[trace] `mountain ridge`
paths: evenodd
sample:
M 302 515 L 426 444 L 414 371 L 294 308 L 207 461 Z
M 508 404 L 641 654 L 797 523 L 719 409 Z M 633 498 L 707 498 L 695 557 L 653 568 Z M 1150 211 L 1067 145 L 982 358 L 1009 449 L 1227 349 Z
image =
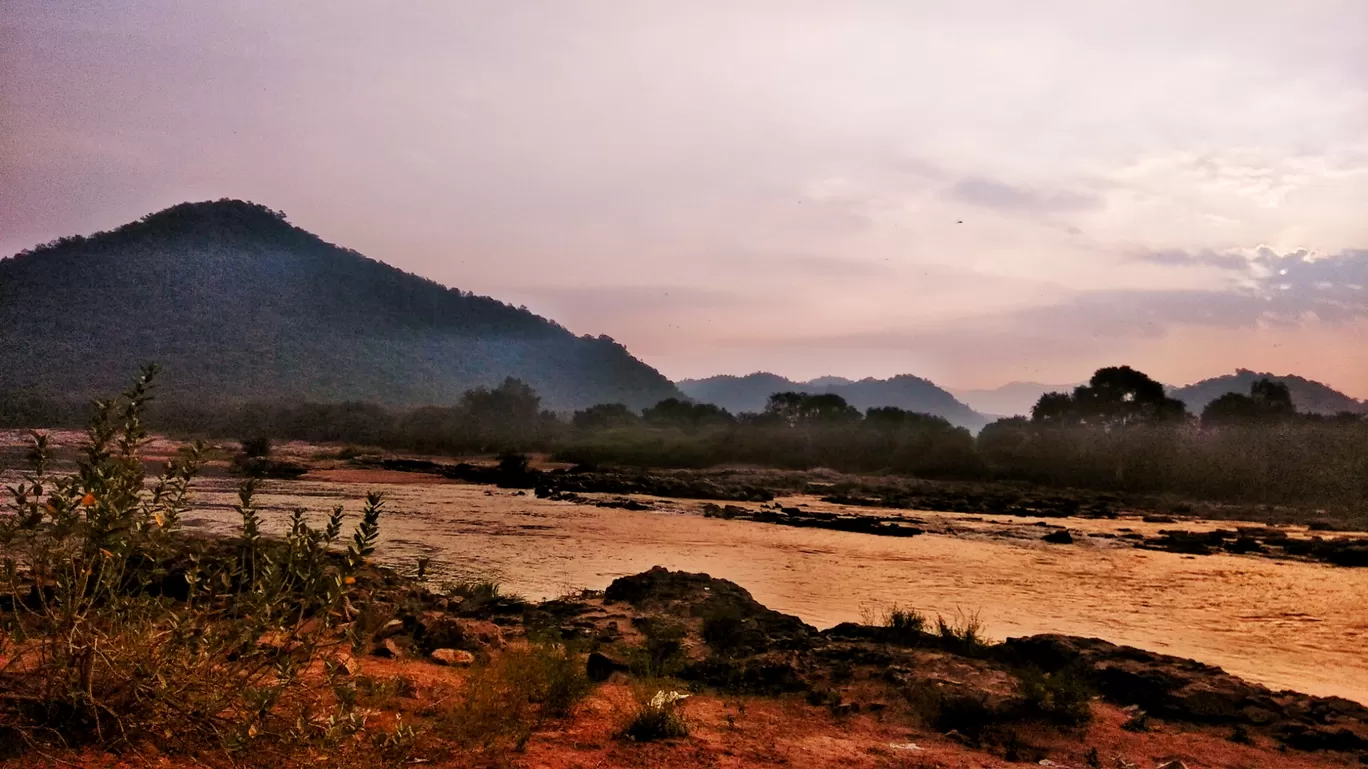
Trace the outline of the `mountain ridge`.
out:
M 942 417 L 954 424 L 976 430 L 986 425 L 989 420 L 958 400 L 948 391 L 923 378 L 905 373 L 885 379 L 869 377 L 857 380 L 831 376 L 818 377 L 807 381 L 796 381 L 768 372 L 756 372 L 745 376 L 721 375 L 699 379 L 683 379 L 675 384 L 693 400 L 714 404 L 733 412 L 757 412 L 763 409 L 768 396 L 776 392 L 793 391 L 816 394 L 831 393 L 839 395 L 852 405 L 861 409 L 885 406 L 892 406 Z
M 680 394 L 670 381 L 608 337 L 577 336 L 559 324 L 494 299 L 448 287 L 336 245 L 289 223 L 283 213 L 255 203 L 223 199 L 172 206 L 110 231 L 57 239 L 0 261 L 0 390 L 22 390 L 63 397 L 86 397 L 124 385 L 140 362 L 155 361 L 164 366 L 163 391 L 168 398 L 360 400 L 398 406 L 453 404 L 467 388 L 496 385 L 509 375 L 524 380 L 541 394 L 547 408 L 566 409 L 617 401 L 639 408 Z
M 1237 368 L 1233 374 L 1225 374 L 1201 380 L 1189 385 L 1165 388 L 1171 396 L 1185 402 L 1192 413 L 1200 413 L 1208 403 L 1228 393 L 1249 394 L 1252 383 L 1265 378 L 1287 385 L 1295 407 L 1300 412 L 1330 415 L 1345 412 L 1368 414 L 1368 402 L 1355 399 L 1321 382 L 1292 374 L 1280 375 L 1241 368 Z

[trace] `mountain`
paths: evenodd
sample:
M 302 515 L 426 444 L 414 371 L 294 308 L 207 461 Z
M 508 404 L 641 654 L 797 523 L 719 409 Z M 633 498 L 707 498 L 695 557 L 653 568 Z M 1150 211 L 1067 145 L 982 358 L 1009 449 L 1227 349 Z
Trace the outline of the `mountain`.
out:
M 1003 416 L 1030 415 L 1032 409 L 1042 395 L 1053 392 L 1071 393 L 1078 385 L 1074 384 L 1051 385 L 1034 382 L 1013 382 L 993 389 L 957 389 L 951 391 L 958 399 L 980 413 Z
M 677 382 L 679 388 L 692 399 L 717 405 L 734 413 L 762 411 L 770 394 L 778 392 L 835 393 L 859 409 L 883 406 L 894 406 L 912 411 L 940 416 L 954 424 L 976 430 L 988 423 L 985 418 L 930 381 L 910 375 L 900 375 L 885 380 L 870 378 L 854 381 L 837 377 L 823 377 L 805 382 L 795 382 L 774 374 L 761 372 L 741 377 L 727 375 Z
M 1342 412 L 1368 414 L 1368 401 L 1359 401 L 1322 383 L 1293 375 L 1278 375 L 1256 372 L 1245 369 L 1237 369 L 1236 373 L 1203 380 L 1191 385 L 1169 389 L 1169 395 L 1185 402 L 1192 413 L 1200 413 L 1208 403 L 1227 393 L 1249 394 L 1251 385 L 1260 379 L 1266 378 L 1283 384 L 1288 388 L 1297 411 L 1330 415 Z
M 579 337 L 553 322 L 496 300 L 446 287 L 334 245 L 288 223 L 283 214 L 254 203 L 224 200 L 178 205 L 108 232 L 60 239 L 0 261 L 0 391 L 20 390 L 56 397 L 86 397 L 123 388 L 145 360 L 161 363 L 163 399 L 259 399 L 362 400 L 397 406 L 454 403 L 465 390 L 516 376 L 534 387 L 549 409 L 571 409 L 609 401 L 642 407 L 680 394 L 673 384 L 608 337 Z

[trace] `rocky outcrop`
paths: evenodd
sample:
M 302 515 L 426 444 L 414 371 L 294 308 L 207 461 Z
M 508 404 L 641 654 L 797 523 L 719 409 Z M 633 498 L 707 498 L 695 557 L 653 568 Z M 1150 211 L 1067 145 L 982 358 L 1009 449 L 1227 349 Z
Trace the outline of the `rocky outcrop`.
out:
M 1035 666 L 1049 672 L 1070 669 L 1084 672 L 1105 698 L 1120 705 L 1137 705 L 1149 713 L 1165 719 L 1195 723 L 1270 728 L 1284 743 L 1302 750 L 1368 750 L 1368 707 L 1340 698 L 1314 697 L 1290 691 L 1274 692 L 1262 686 L 1239 679 L 1214 666 L 1095 639 L 1058 635 L 1042 635 L 1008 639 L 998 650 L 1001 660 Z
M 614 580 L 604 592 L 604 600 L 611 602 L 625 602 L 638 609 L 650 609 L 678 616 L 703 619 L 702 631 L 706 639 L 712 627 L 721 637 L 724 633 L 740 650 L 755 651 L 806 649 L 818 638 L 817 630 L 796 617 L 775 611 L 755 601 L 749 592 L 732 582 L 714 578 L 706 574 L 671 571 L 659 566 L 646 572 Z

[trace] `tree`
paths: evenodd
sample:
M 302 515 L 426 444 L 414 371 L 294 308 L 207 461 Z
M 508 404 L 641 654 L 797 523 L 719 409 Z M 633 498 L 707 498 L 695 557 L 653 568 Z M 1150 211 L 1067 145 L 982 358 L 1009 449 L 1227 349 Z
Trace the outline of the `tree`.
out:
M 1034 422 L 1093 426 L 1109 430 L 1140 424 L 1152 424 L 1181 421 L 1187 416 L 1186 407 L 1181 401 L 1167 396 L 1162 384 L 1128 366 L 1102 368 L 1096 371 L 1087 385 L 1077 387 L 1072 394 L 1049 393 L 1042 396 L 1031 413 Z
M 676 398 L 668 398 L 643 411 L 643 419 L 647 424 L 660 427 L 675 427 L 692 429 L 708 425 L 722 425 L 731 424 L 735 421 L 730 413 L 713 404 L 693 403 Z
M 829 425 L 857 423 L 861 418 L 860 412 L 845 401 L 841 396 L 834 394 L 811 394 L 796 392 L 773 393 L 769 398 L 764 412 L 772 421 L 791 427 L 824 424 Z
M 1268 423 L 1285 420 L 1296 415 L 1289 389 L 1285 384 L 1262 378 L 1251 384 L 1250 394 L 1227 393 L 1209 403 L 1202 412 L 1201 421 L 1204 426 Z
M 572 425 L 578 430 L 595 430 L 636 425 L 642 419 L 625 405 L 620 403 L 595 405 L 583 410 L 575 412 L 572 418 Z

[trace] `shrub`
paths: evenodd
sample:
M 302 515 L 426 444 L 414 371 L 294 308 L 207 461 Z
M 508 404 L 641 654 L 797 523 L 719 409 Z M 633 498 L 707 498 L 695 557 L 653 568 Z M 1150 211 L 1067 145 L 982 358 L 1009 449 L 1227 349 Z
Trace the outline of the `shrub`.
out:
M 639 647 L 633 647 L 629 652 L 629 665 L 633 674 L 645 678 L 660 678 L 674 676 L 684 667 L 685 661 L 683 642 L 686 632 L 685 628 L 681 623 L 652 619 L 643 624 L 641 629 L 645 637 L 645 643 Z
M 11 510 L 0 518 L 0 718 L 27 743 L 95 741 L 113 749 L 144 740 L 164 750 L 221 745 L 233 751 L 270 741 L 311 743 L 344 735 L 356 722 L 343 714 L 323 717 L 313 689 L 331 685 L 301 674 L 340 643 L 338 625 L 357 574 L 374 549 L 383 500 L 369 495 L 363 519 L 340 555 L 328 553 L 342 533 L 342 511 L 335 511 L 324 530 L 311 529 L 297 513 L 282 541 L 264 540 L 253 500 L 255 481 L 245 480 L 239 492 L 240 535 L 234 539 L 213 542 L 185 536 L 178 528 L 204 448 L 197 444 L 178 454 L 148 488 L 140 450 L 149 437 L 142 421 L 156 370 L 150 366 L 120 399 L 98 403 L 73 472 L 52 474 L 46 436 L 34 434 L 29 473 L 11 489 Z
M 688 695 L 681 695 L 677 692 L 658 689 L 651 696 L 646 697 L 639 693 L 637 708 L 621 731 L 621 736 L 635 741 L 642 742 L 684 737 L 689 733 L 688 725 L 679 710 L 679 703 Z
M 977 612 L 967 614 L 960 611 L 952 622 L 938 614 L 936 633 L 943 647 L 954 652 L 967 655 L 980 654 L 986 650 L 989 644 L 984 634 L 984 626 Z
M 755 643 L 758 630 L 751 626 L 738 608 L 729 604 L 721 604 L 708 608 L 702 617 L 701 634 L 704 641 L 717 653 L 724 655 L 747 651 Z
M 1091 702 L 1092 690 L 1085 677 L 1075 670 L 1068 667 L 1052 673 L 1045 673 L 1035 668 L 1029 668 L 1019 673 L 1019 691 L 1026 716 L 1036 716 L 1059 725 L 1074 727 L 1089 723 L 1092 718 Z
M 562 645 L 545 643 L 510 649 L 489 664 L 472 671 L 456 704 L 443 718 L 444 732 L 465 747 L 473 748 L 521 750 L 535 729 L 546 719 L 568 715 L 592 688 L 578 655 Z

